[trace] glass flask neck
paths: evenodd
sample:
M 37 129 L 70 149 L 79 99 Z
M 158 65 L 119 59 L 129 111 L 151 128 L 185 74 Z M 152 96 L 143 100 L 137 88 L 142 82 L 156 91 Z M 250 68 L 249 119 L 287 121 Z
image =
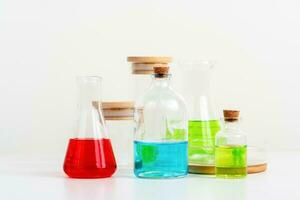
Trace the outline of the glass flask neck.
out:
M 92 108 L 92 102 L 95 101 L 100 101 L 101 99 L 101 79 L 100 77 L 92 76 L 88 76 L 84 77 L 78 77 L 77 80 L 79 95 L 78 99 L 78 103 L 79 109 L 88 109 Z
M 171 75 L 166 75 L 159 77 L 161 76 L 153 75 L 152 82 L 152 88 L 169 88 L 170 86 Z
M 85 76 L 77 78 L 77 82 L 79 94 L 78 99 L 78 123 L 77 132 L 74 138 L 107 138 L 105 126 L 101 108 L 100 104 L 101 100 L 101 77 L 93 76 Z
M 236 121 L 224 121 L 224 129 L 227 130 L 238 130 L 240 129 L 240 125 L 239 120 L 234 120 Z

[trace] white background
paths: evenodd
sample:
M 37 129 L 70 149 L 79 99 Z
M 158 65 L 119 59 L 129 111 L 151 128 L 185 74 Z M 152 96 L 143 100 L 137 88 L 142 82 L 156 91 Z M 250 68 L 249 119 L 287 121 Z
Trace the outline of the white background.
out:
M 244 122 L 243 127 L 245 131 L 254 136 L 267 138 L 270 149 L 278 150 L 287 149 L 300 149 L 300 137 L 298 126 L 300 94 L 299 73 L 300 61 L 299 57 L 300 47 L 300 2 L 296 0 L 262 0 L 243 1 L 237 0 L 215 1 L 193 1 L 157 0 L 144 2 L 136 0 L 119 1 L 33 0 L 0 0 L 0 89 L 1 93 L 0 106 L 0 154 L 35 153 L 64 155 L 68 138 L 73 134 L 76 109 L 76 93 L 75 76 L 80 75 L 98 75 L 103 77 L 103 99 L 128 99 L 130 76 L 129 65 L 126 61 L 127 55 L 170 55 L 178 59 L 187 57 L 213 60 L 217 61 L 212 80 L 212 90 L 217 110 L 220 114 L 221 109 L 232 107 L 241 109 Z M 181 84 L 174 76 L 174 86 Z

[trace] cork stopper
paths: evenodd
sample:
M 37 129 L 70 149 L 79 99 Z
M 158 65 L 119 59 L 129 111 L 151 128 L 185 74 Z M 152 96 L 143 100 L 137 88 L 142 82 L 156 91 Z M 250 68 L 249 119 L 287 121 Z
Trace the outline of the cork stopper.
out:
M 165 77 L 167 76 L 169 71 L 169 67 L 166 67 L 161 66 L 157 67 L 154 67 L 154 71 L 155 77 L 160 78 Z
M 240 111 L 238 110 L 223 110 L 224 120 L 227 121 L 231 122 L 232 121 L 237 121 L 239 119 L 239 115 Z

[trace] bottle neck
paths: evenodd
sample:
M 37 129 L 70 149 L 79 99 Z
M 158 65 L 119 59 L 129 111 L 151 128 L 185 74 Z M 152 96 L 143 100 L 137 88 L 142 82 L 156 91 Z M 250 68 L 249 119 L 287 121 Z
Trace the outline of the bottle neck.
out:
M 229 121 L 225 120 L 224 123 L 224 129 L 231 130 L 236 130 L 240 129 L 240 125 L 239 120 Z
M 101 92 L 100 94 L 101 88 L 101 78 L 99 77 L 92 77 L 86 76 L 88 77 L 78 77 L 77 80 L 79 94 L 78 95 L 78 103 L 79 109 L 83 109 L 92 108 L 92 103 L 101 101 Z
M 152 82 L 152 88 L 169 88 L 170 86 L 171 75 L 159 76 L 157 76 L 153 75 Z

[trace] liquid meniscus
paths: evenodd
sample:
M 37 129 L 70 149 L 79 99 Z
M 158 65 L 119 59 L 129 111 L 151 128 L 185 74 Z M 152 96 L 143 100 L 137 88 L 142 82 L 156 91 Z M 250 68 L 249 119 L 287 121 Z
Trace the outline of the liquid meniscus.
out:
M 247 174 L 247 146 L 245 145 L 229 145 L 227 146 L 216 146 L 215 151 L 215 167 L 216 171 L 215 172 L 217 177 L 226 178 L 242 178 L 246 176 Z
M 101 178 L 110 177 L 116 170 L 116 163 L 111 143 L 109 139 L 85 139 L 73 138 L 75 139 L 70 139 L 65 159 L 64 166 L 64 170 L 66 174 L 70 177 L 75 178 Z
M 220 130 L 220 124 L 218 120 L 210 120 L 206 121 L 196 120 L 190 120 L 188 123 L 188 153 L 189 163 L 199 164 L 204 165 L 214 165 L 214 159 L 215 153 L 214 149 L 215 141 L 215 137 L 216 133 Z
M 146 178 L 166 178 L 179 177 L 186 176 L 188 172 L 188 162 L 187 141 L 173 142 L 149 142 L 135 141 L 134 144 L 134 172 L 137 177 Z

